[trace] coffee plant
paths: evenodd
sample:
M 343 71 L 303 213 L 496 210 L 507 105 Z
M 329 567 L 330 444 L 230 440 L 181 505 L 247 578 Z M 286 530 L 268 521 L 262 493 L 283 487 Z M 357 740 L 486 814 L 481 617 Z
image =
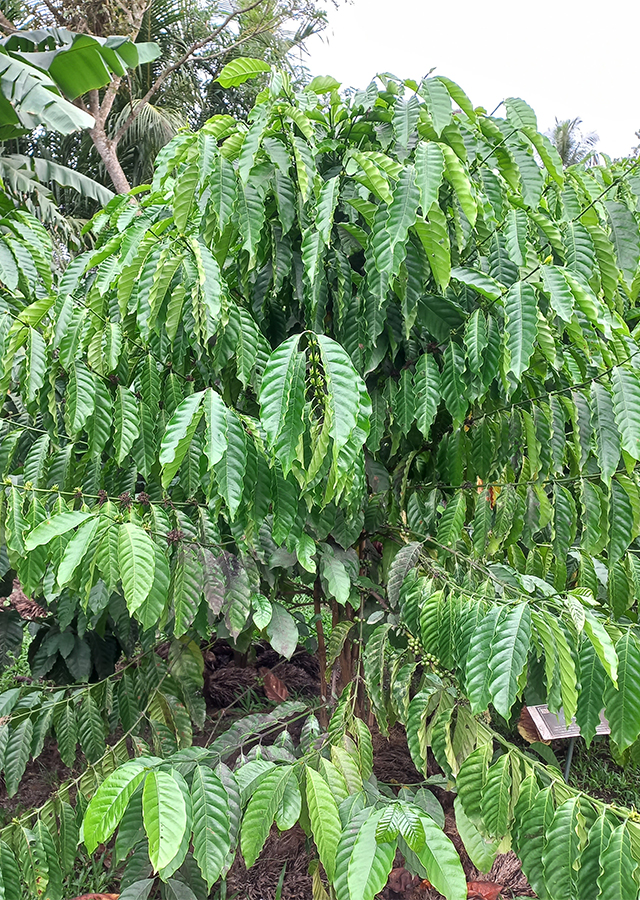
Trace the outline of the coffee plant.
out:
M 387 75 L 345 98 L 329 76 L 294 92 L 285 73 L 273 72 L 247 123 L 218 115 L 196 133 L 182 132 L 161 152 L 152 184 L 111 200 L 87 228 L 94 246 L 57 273 L 46 232 L 26 213 L 9 210 L 0 222 L 2 561 L 44 611 L 30 626 L 32 672 L 51 681 L 18 687 L 0 696 L 2 764 L 10 794 L 52 730 L 69 762 L 81 746 L 88 764 L 80 778 L 0 832 L 0 899 L 19 900 L 24 889 L 57 900 L 81 839 L 89 853 L 115 836 L 114 859 L 124 865 L 121 898 L 205 898 L 239 852 L 248 868 L 257 860 L 273 824 L 282 831 L 299 822 L 317 849 L 314 900 L 371 900 L 385 885 L 398 848 L 409 871 L 427 879 L 449 900 L 466 897 L 465 878 L 434 793 L 428 750 L 456 793 L 455 822 L 473 863 L 487 872 L 497 853 L 513 847 L 540 898 L 631 898 L 639 895 L 640 821 L 635 811 L 600 802 L 566 786 L 558 770 L 507 742 L 504 729 L 525 702 L 546 703 L 592 741 L 603 708 L 611 727 L 612 751 L 621 762 L 636 758 L 640 728 L 640 542 L 640 343 L 638 339 L 640 161 L 566 169 L 524 100 L 508 98 L 499 117 L 474 106 L 459 86 L 441 76 L 406 82 Z M 190 747 L 191 730 L 204 722 L 201 644 L 223 638 L 241 655 L 259 638 L 289 658 L 304 627 L 291 613 L 293 597 L 312 607 L 322 682 L 316 711 L 295 700 L 240 721 L 204 748 Z M 383 734 L 399 721 L 423 783 L 400 790 L 376 781 L 367 709 Z M 25 623 L 14 610 L 0 611 L 0 652 L 18 653 Z M 259 70 L 252 60 L 236 60 L 221 77 L 235 84 Z M 329 605 L 334 627 L 327 641 L 320 612 Z M 166 662 L 153 651 L 160 638 L 171 641 Z M 285 725 L 304 719 L 299 743 Z

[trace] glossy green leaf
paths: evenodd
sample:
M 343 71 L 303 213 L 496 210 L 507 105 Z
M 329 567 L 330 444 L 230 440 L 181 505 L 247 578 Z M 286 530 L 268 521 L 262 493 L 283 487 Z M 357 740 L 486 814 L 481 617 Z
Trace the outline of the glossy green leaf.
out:
M 246 809 L 241 828 L 241 851 L 248 869 L 254 864 L 262 850 L 288 782 L 293 775 L 293 770 L 291 766 L 278 766 L 264 776 L 252 796 Z
M 608 215 L 611 232 L 611 239 L 617 256 L 618 264 L 626 281 L 631 283 L 636 273 L 640 259 L 640 231 L 636 220 L 633 214 L 625 204 L 611 200 L 606 200 L 604 204 Z
M 372 900 L 384 887 L 393 864 L 396 846 L 395 841 L 385 842 L 377 842 L 376 837 L 376 830 L 383 811 L 376 811 L 363 823 L 355 839 L 348 864 L 347 873 L 347 884 L 351 900 Z
M 171 482 L 189 449 L 193 436 L 202 416 L 201 405 L 205 394 L 205 390 L 188 396 L 177 408 L 168 424 L 162 439 L 159 458 L 161 464 L 163 468 L 163 484 L 166 488 Z
M 39 546 L 47 544 L 55 538 L 67 533 L 70 530 L 83 523 L 88 519 L 93 517 L 93 513 L 89 512 L 72 511 L 70 512 L 62 512 L 42 522 L 28 534 L 25 540 L 25 550 L 30 551 Z
M 118 527 L 118 558 L 125 599 L 130 612 L 135 612 L 147 598 L 152 587 L 155 568 L 155 557 L 153 541 L 141 527 L 132 523 L 124 523 Z
M 451 271 L 451 256 L 449 236 L 445 217 L 437 203 L 434 203 L 427 212 L 428 222 L 419 221 L 415 224 L 414 228 L 424 248 L 435 282 L 444 291 L 449 283 Z
M 577 898 L 577 883 L 580 855 L 586 843 L 587 836 L 585 819 L 581 811 L 579 798 L 573 797 L 560 804 L 556 811 L 547 833 L 547 838 L 543 855 L 544 877 L 546 883 L 552 886 L 554 895 Z
M 421 815 L 420 821 L 425 833 L 425 842 L 423 848 L 416 851 L 418 858 L 426 871 L 428 879 L 439 892 L 449 900 L 463 900 L 466 894 L 466 880 L 459 856 L 452 842 L 434 822 L 429 816 Z
M 522 603 L 507 609 L 505 615 L 501 616 L 496 628 L 496 635 L 492 644 L 489 664 L 491 674 L 489 687 L 493 704 L 496 711 L 507 720 L 519 689 L 519 680 L 526 662 L 529 650 L 531 626 L 530 610 L 528 604 Z
M 415 154 L 416 181 L 420 194 L 420 201 L 424 215 L 430 210 L 438 198 L 439 189 L 443 181 L 445 164 L 443 151 L 437 142 L 419 142 L 416 148 Z
M 509 353 L 509 369 L 519 379 L 528 366 L 535 343 L 537 327 L 536 304 L 536 297 L 535 292 L 529 284 L 522 282 L 513 285 L 506 296 L 504 302 L 507 317 L 506 330 L 506 347 Z
M 441 395 L 441 381 L 439 368 L 433 356 L 424 353 L 417 361 L 413 379 L 415 410 L 415 420 L 418 428 L 426 440 L 427 439 L 437 411 Z
M 637 738 L 640 733 L 640 697 L 637 690 L 638 679 L 640 675 L 640 650 L 637 640 L 631 631 L 627 631 L 618 640 L 615 648 L 618 659 L 618 670 L 617 691 L 612 682 L 607 682 L 605 690 L 605 703 L 606 713 L 611 729 L 611 736 L 621 751 L 630 746 Z
M 98 844 L 107 843 L 120 821 L 131 797 L 146 775 L 143 764 L 136 760 L 131 760 L 111 774 L 99 787 L 88 807 L 83 822 L 84 841 L 89 853 L 93 853 Z
M 164 771 L 152 770 L 146 776 L 143 789 L 142 806 L 144 827 L 149 843 L 149 857 L 155 871 L 161 869 L 171 861 L 177 852 L 188 824 L 186 807 L 180 786 L 172 775 Z
M 631 841 L 626 825 L 622 823 L 613 830 L 607 844 L 600 857 L 600 873 L 598 879 L 598 885 L 601 896 L 617 900 L 634 896 L 637 891 L 637 885 L 635 875 L 639 865 L 633 857 Z
M 116 458 L 119 465 L 123 462 L 131 450 L 133 444 L 139 433 L 138 405 L 135 397 L 132 392 L 119 385 L 115 403 L 115 415 L 114 419 L 115 431 Z
M 482 792 L 482 799 L 483 819 L 488 835 L 500 838 L 504 836 L 508 831 L 510 815 L 512 779 L 509 754 L 502 754 L 495 763 L 489 767 Z
M 635 459 L 640 458 L 640 382 L 635 372 L 630 369 L 617 365 L 612 371 L 611 376 L 616 423 L 621 436 L 623 449 Z
M 228 803 L 225 789 L 217 776 L 206 766 L 198 765 L 194 770 L 191 782 L 191 794 L 193 814 L 193 852 L 203 878 L 210 889 L 220 875 L 227 855 L 230 849 Z
M 237 87 L 247 81 L 257 77 L 262 73 L 269 72 L 271 68 L 269 64 L 260 59 L 245 57 L 239 57 L 224 65 L 217 79 L 223 88 Z
M 267 435 L 268 440 L 281 464 L 286 475 L 297 455 L 298 442 L 304 430 L 303 413 L 305 385 L 305 355 L 299 348 L 300 337 L 295 334 L 273 352 L 265 369 L 263 377 L 260 397 L 261 407 L 261 421 Z
M 336 852 L 342 830 L 336 802 L 327 782 L 317 772 L 307 767 L 305 776 L 306 780 L 306 797 L 313 836 L 317 847 L 321 862 L 330 881 L 334 878 Z

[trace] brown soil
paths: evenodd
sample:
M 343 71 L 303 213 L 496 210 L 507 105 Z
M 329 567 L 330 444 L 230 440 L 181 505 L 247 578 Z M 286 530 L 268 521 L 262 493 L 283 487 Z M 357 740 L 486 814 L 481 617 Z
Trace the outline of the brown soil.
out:
M 63 783 L 72 778 L 74 773 L 62 763 L 54 740 L 48 740 L 40 756 L 35 760 L 30 760 L 27 766 L 17 794 L 12 798 L 8 798 L 4 785 L 4 780 L 0 781 L 0 828 L 8 823 L 10 819 L 32 809 L 42 806 L 56 789 Z
M 388 738 L 380 733 L 374 722 L 370 727 L 374 753 L 374 774 L 378 780 L 391 786 L 400 787 L 422 781 L 423 777 L 414 766 L 407 744 L 404 730 L 399 724 L 391 727 Z
M 227 895 L 231 897 L 237 894 L 239 900 L 273 900 L 277 887 L 284 866 L 286 866 L 285 876 L 281 896 L 282 900 L 305 900 L 312 897 L 312 879 L 308 872 L 309 865 L 313 857 L 307 852 L 307 839 L 302 829 L 297 825 L 289 831 L 281 834 L 274 827 L 258 860 L 249 872 L 241 858 L 237 858 L 228 875 Z
M 33 600 L 27 597 L 23 590 L 19 580 L 17 578 L 13 580 L 13 588 L 12 592 L 7 599 L 9 603 L 19 614 L 24 620 L 33 620 L 47 617 L 49 613 Z

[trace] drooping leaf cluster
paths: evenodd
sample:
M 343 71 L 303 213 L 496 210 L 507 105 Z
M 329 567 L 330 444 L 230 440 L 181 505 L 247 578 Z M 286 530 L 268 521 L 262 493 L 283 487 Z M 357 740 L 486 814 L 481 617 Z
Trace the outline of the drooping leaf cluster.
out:
M 218 634 L 243 650 L 258 633 L 286 656 L 294 651 L 299 633 L 282 597 L 313 594 L 360 611 L 360 624 L 338 624 L 326 653 L 330 664 L 359 632 L 367 693 L 382 730 L 400 720 L 417 767 L 424 770 L 428 747 L 459 792 L 457 823 L 471 857 L 485 862 L 511 840 L 540 896 L 614 896 L 627 897 L 640 853 L 634 822 L 573 795 L 557 774 L 505 745 L 478 716 L 488 711 L 508 720 L 523 699 L 575 717 L 590 741 L 605 709 L 617 755 L 630 756 L 640 735 L 638 599 L 640 412 L 637 323 L 640 182 L 633 164 L 564 170 L 525 102 L 509 98 L 504 117 L 487 116 L 449 79 L 431 76 L 419 84 L 388 78 L 345 100 L 327 77 L 294 94 L 285 76 L 275 73 L 246 125 L 218 116 L 196 134 L 181 134 L 161 152 L 151 188 L 111 201 L 94 221 L 95 249 L 73 261 L 56 285 L 45 279 L 33 233 L 3 225 L 9 238 L 0 325 L 4 364 L 2 467 L 6 563 L 52 614 L 35 637 L 35 651 L 53 667 L 65 665 L 64 647 L 89 645 L 91 632 L 152 636 L 158 628 L 176 637 Z M 303 778 L 289 757 L 246 788 L 239 845 L 249 865 L 257 858 L 271 823 L 295 822 L 304 796 L 320 861 L 338 899 L 361 897 L 364 883 L 381 890 L 401 834 L 405 858 L 436 886 L 409 797 L 388 813 L 362 760 L 364 733 L 343 702 L 334 716 L 336 741 L 361 770 L 352 805 L 341 807 L 336 780 L 316 757 Z M 168 883 L 190 846 L 206 883 L 228 851 L 234 840 L 207 848 L 189 825 L 197 797 L 205 819 L 219 789 L 194 758 L 184 772 L 176 763 L 133 763 L 114 777 L 113 790 L 139 787 L 147 846 L 139 852 Z M 184 821 L 163 847 L 152 824 L 177 790 L 184 799 Z M 322 778 L 338 811 L 332 835 L 317 832 L 312 811 L 330 808 Z M 114 794 L 106 804 L 114 829 L 126 806 Z M 464 897 L 464 886 L 444 880 L 445 896 Z

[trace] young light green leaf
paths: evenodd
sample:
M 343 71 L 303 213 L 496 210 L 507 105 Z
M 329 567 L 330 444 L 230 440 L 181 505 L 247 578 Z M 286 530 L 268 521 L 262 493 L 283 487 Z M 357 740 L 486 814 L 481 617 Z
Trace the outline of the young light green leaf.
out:
M 139 760 L 132 760 L 112 772 L 99 787 L 89 804 L 83 822 L 84 842 L 89 853 L 93 853 L 100 843 L 107 843 L 121 820 L 127 805 L 134 792 L 145 776 L 145 767 Z
M 208 766 L 197 765 L 194 770 L 191 782 L 191 791 L 193 822 L 193 852 L 205 882 L 210 890 L 220 875 L 230 848 L 229 833 L 230 828 L 227 795 L 226 790 L 215 773 Z
M 438 198 L 439 189 L 443 181 L 445 164 L 442 149 L 438 143 L 430 141 L 431 142 L 419 142 L 416 148 L 415 153 L 416 182 L 420 192 L 420 198 L 423 214 L 427 213 Z
M 510 365 L 510 370 L 519 379 L 527 368 L 533 351 L 537 332 L 536 297 L 534 289 L 528 284 L 524 282 L 518 282 L 512 286 L 507 295 L 504 302 L 507 317 L 506 332 L 506 347 L 509 353 Z
M 142 604 L 148 596 L 153 584 L 155 568 L 155 555 L 153 541 L 141 527 L 133 523 L 122 523 L 118 529 L 118 559 L 126 603 L 130 613 L 134 613 Z
M 147 775 L 144 784 L 142 802 L 143 821 L 149 844 L 149 858 L 156 872 L 170 863 L 177 853 L 188 825 L 186 805 L 180 785 L 170 773 L 152 770 Z
M 217 79 L 221 86 L 226 89 L 239 86 L 247 81 L 255 78 L 262 74 L 271 70 L 271 66 L 263 60 L 249 57 L 238 57 L 223 67 Z
M 25 550 L 30 551 L 39 546 L 50 543 L 53 539 L 66 533 L 94 516 L 92 512 L 71 511 L 60 513 L 42 522 L 28 534 L 25 540 Z
M 333 881 L 335 870 L 335 857 L 342 829 L 337 804 L 326 781 L 313 769 L 308 766 L 305 770 L 306 797 L 312 831 L 320 859 L 330 881 Z

